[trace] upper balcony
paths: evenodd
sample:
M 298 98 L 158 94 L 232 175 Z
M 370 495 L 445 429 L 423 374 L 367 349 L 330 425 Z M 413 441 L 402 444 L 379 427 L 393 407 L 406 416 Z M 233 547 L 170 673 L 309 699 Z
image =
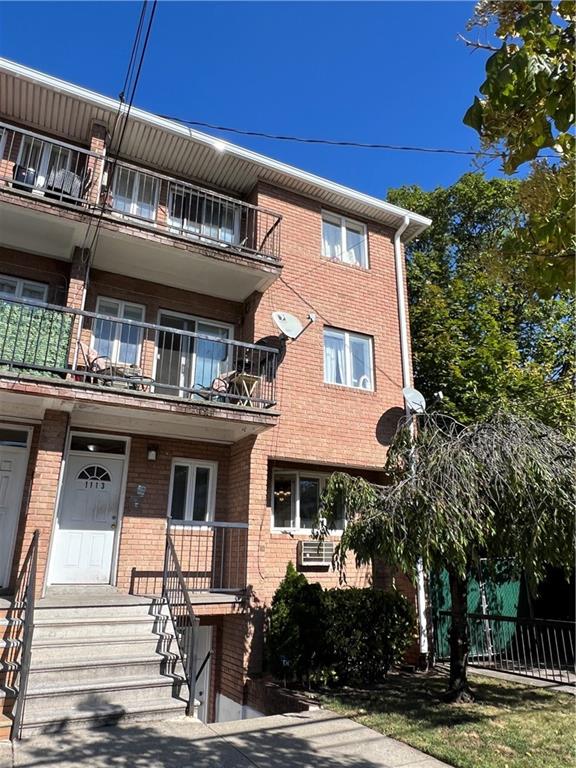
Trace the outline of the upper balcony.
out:
M 231 442 L 276 424 L 275 395 L 278 349 L 231 339 L 230 330 L 205 320 L 197 325 L 197 332 L 188 330 L 178 317 L 166 316 L 163 324 L 153 324 L 105 314 L 82 311 L 41 302 L 3 296 L 0 300 L 0 379 L 9 380 L 11 389 L 69 402 L 70 408 L 82 411 L 84 421 L 80 426 L 122 428 L 125 421 L 133 431 L 141 420 L 143 430 L 152 430 L 162 420 L 163 429 L 175 436 L 179 428 L 192 438 L 195 428 L 200 438 Z M 211 417 L 212 427 L 205 420 Z
M 271 211 L 164 174 L 120 162 L 108 161 L 103 155 L 0 122 L 0 190 L 7 199 L 21 202 L 2 211 L 1 243 L 17 249 L 63 258 L 71 255 L 73 246 L 86 246 L 87 215 L 98 217 L 100 231 L 98 247 L 92 260 L 95 267 L 241 302 L 255 291 L 262 291 L 275 280 L 281 269 L 281 216 Z

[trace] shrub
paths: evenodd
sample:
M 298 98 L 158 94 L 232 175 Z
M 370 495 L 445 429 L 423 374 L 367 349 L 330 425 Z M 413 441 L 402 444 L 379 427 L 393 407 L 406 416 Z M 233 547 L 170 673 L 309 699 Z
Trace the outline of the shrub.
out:
M 391 666 L 400 662 L 406 649 L 412 640 L 415 624 L 414 610 L 409 601 L 396 591 L 385 592 L 369 588 L 330 589 L 324 593 L 327 632 L 325 639 L 325 660 L 337 680 L 342 683 L 371 684 L 384 679 Z
M 364 589 L 354 588 L 323 590 L 319 583 L 312 584 L 289 563 L 285 578 L 274 595 L 267 622 L 267 657 L 269 670 L 279 679 L 300 682 L 370 684 L 383 679 L 392 665 L 399 662 L 413 635 L 415 623 L 414 611 L 410 603 L 398 592 L 383 592 L 369 588 Z

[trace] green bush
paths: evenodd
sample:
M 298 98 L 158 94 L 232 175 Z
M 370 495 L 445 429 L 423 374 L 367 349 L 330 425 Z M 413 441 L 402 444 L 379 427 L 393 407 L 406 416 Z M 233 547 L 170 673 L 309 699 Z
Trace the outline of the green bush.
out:
M 49 368 L 67 368 L 72 322 L 72 316 L 52 310 L 19 305 L 5 301 L 0 301 L 0 358 L 3 362 L 2 366 L 7 368 L 7 363 L 13 363 L 19 371 L 25 370 L 30 373 L 40 373 L 36 368 L 28 369 L 28 365 Z
M 401 661 L 404 652 L 412 639 L 415 625 L 414 611 L 410 603 L 399 593 L 357 588 L 323 590 L 319 583 L 312 584 L 289 563 L 285 578 L 274 595 L 268 616 L 266 642 L 269 671 L 278 679 L 301 683 L 371 684 L 383 679 L 392 665 Z

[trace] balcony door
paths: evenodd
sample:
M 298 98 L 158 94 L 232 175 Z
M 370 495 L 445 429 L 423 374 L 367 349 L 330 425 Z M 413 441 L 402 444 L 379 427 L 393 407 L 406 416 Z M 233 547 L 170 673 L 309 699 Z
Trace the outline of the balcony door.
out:
M 221 244 L 237 244 L 240 240 L 240 218 L 241 210 L 240 205 L 224 198 L 187 188 L 182 185 L 172 184 L 170 188 L 169 203 L 169 220 L 172 232 L 192 235 L 208 241 L 216 241 Z
M 48 143 L 30 136 L 25 136 L 22 143 L 18 160 L 18 166 L 34 171 L 34 186 L 41 188 L 45 186 L 47 180 L 51 174 L 61 170 L 69 170 L 71 163 L 71 151 L 59 145 Z
M 224 342 L 232 338 L 232 330 L 229 326 L 176 313 L 160 311 L 158 324 L 174 330 L 158 331 L 156 342 L 156 349 L 155 392 L 163 394 L 184 397 L 193 396 L 193 390 L 209 389 L 215 379 L 228 372 L 231 363 L 230 346 Z M 186 332 L 201 334 L 203 338 L 185 335 Z

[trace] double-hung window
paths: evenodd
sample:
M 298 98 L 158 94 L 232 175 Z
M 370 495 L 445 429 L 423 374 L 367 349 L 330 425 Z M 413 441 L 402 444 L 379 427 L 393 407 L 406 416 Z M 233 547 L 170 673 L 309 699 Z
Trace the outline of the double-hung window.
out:
M 320 498 L 329 476 L 299 471 L 276 471 L 273 476 L 272 521 L 274 529 L 310 531 L 319 525 Z M 344 508 L 342 507 L 334 521 L 333 529 L 337 531 L 344 530 Z
M 128 215 L 151 221 L 155 220 L 158 200 L 158 179 L 152 175 L 137 171 L 126 166 L 118 165 L 115 170 L 112 191 L 112 208 L 117 211 Z
M 372 337 L 330 328 L 324 328 L 324 382 L 330 384 L 336 384 L 366 390 L 373 390 L 373 360 Z
M 322 216 L 322 256 L 333 260 L 366 268 L 368 267 L 367 238 L 366 225 L 331 213 L 324 212 Z
M 99 318 L 95 320 L 93 332 L 92 347 L 100 356 L 109 358 L 113 364 L 138 365 L 140 358 L 142 335 L 142 329 L 129 323 L 115 322 L 111 320 Z M 99 297 L 97 303 L 96 312 L 101 315 L 118 318 L 122 320 L 138 321 L 142 322 L 144 318 L 144 306 L 107 298 Z
M 169 506 L 169 515 L 172 521 L 185 521 L 206 522 L 214 519 L 216 476 L 216 469 L 217 465 L 213 462 L 209 462 L 181 459 L 177 459 L 173 462 Z
M 0 275 L 0 296 L 6 296 L 16 298 L 21 298 L 43 302 L 47 301 L 48 285 L 41 283 L 22 279 L 5 275 Z

